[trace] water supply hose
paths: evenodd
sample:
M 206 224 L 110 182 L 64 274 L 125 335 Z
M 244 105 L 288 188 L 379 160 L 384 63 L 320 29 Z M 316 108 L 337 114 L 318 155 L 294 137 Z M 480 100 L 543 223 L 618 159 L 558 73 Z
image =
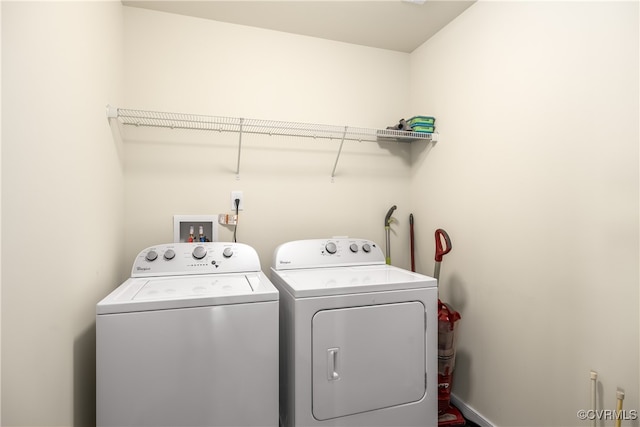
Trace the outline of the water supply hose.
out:
M 385 222 L 384 227 L 385 225 L 386 239 L 386 256 L 385 260 L 387 265 L 391 265 L 390 246 L 390 222 L 392 221 L 391 217 L 393 213 L 393 211 L 397 209 L 397 205 L 393 205 L 388 211 L 385 217 Z

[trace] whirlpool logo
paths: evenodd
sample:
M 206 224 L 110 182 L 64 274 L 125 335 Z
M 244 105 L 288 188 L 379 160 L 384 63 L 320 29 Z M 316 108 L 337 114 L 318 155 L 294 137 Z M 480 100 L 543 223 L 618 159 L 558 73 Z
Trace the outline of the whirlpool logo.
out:
M 291 264 L 291 261 L 285 260 L 280 260 L 279 263 L 280 265 L 284 265 Z
M 138 271 L 147 271 L 151 269 L 150 267 L 143 267 L 137 266 L 136 269 Z

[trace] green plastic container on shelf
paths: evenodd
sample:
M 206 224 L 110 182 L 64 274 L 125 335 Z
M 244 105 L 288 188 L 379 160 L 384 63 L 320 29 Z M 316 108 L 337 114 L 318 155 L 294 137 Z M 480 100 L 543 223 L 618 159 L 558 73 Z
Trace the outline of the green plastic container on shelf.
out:
M 412 127 L 417 126 L 434 126 L 435 122 L 435 118 L 430 116 L 414 116 L 407 121 Z
M 412 131 L 414 132 L 429 133 L 433 133 L 435 130 L 435 126 L 425 126 L 421 125 L 417 126 L 418 125 L 413 125 L 412 127 Z

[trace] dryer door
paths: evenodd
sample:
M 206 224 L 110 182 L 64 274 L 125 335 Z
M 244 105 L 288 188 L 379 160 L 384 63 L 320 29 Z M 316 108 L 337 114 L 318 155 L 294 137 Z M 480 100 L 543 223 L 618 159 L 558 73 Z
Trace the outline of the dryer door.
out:
M 426 349 L 425 306 L 420 302 L 405 302 L 400 303 L 325 310 L 320 311 L 312 318 L 313 414 L 319 421 L 419 401 L 425 395 Z

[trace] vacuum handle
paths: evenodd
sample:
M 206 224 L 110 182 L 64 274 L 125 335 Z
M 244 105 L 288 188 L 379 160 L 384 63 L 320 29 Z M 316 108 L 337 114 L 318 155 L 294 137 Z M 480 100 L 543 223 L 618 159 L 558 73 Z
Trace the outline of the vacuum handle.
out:
M 396 211 L 397 207 L 396 205 L 393 205 L 388 211 L 385 217 L 385 224 L 384 222 L 385 227 L 387 227 L 389 226 L 391 221 L 391 217 L 395 209 Z
M 386 238 L 386 249 L 385 262 L 387 265 L 391 265 L 390 246 L 390 226 L 385 226 Z
M 398 207 L 394 204 L 388 211 L 385 217 L 385 222 L 384 227 L 385 225 L 386 239 L 386 253 L 385 262 L 388 266 L 391 264 L 390 249 L 390 227 L 391 217 L 393 213 Z
M 411 213 L 409 217 L 410 231 L 410 249 L 411 271 L 415 273 L 415 255 L 414 234 L 414 217 L 412 213 Z
M 446 231 L 442 229 L 437 229 L 435 232 L 436 249 L 435 254 L 435 262 L 441 262 L 444 255 L 450 252 L 452 247 L 450 238 Z M 444 247 L 443 244 L 443 239 L 444 241 Z

